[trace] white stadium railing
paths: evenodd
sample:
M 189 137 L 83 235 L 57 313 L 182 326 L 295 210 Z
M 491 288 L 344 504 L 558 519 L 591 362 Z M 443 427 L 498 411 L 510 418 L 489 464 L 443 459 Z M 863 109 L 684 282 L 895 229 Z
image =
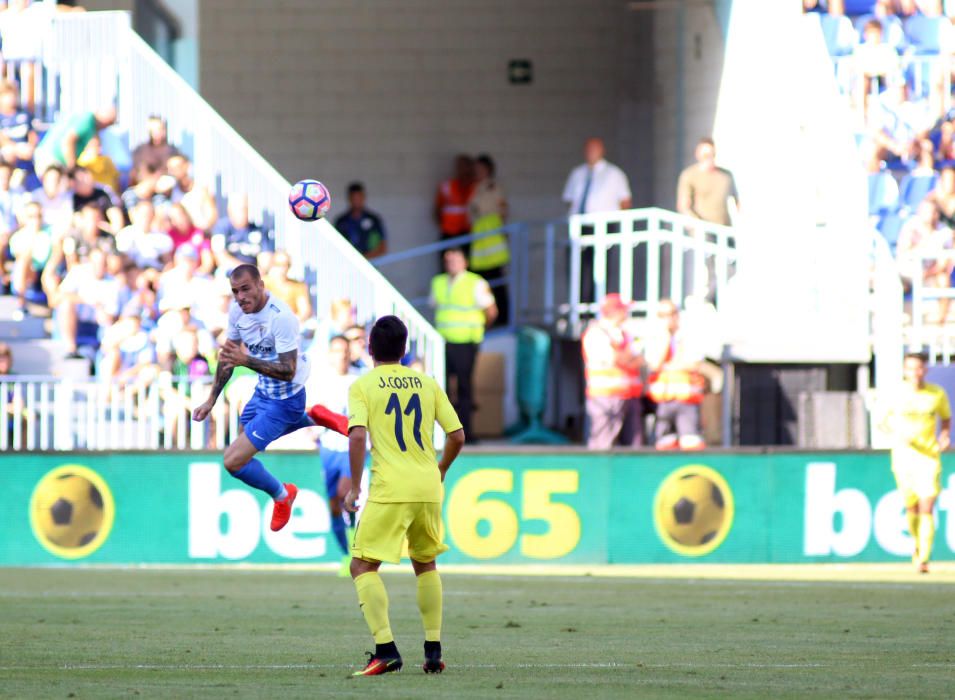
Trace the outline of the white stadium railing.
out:
M 191 421 L 191 410 L 208 396 L 209 381 L 178 382 L 156 381 L 140 386 L 120 386 L 103 383 L 46 377 L 0 376 L 0 451 L 27 450 L 186 449 L 222 449 L 239 431 L 239 417 L 242 401 L 220 398 L 209 419 L 202 423 Z
M 132 30 L 127 12 L 98 12 L 57 15 L 49 27 L 38 72 L 38 104 L 43 106 L 47 120 L 116 103 L 119 116 L 118 128 L 126 132 L 130 147 L 147 140 L 146 124 L 148 115 L 159 114 L 168 121 L 169 138 L 192 158 L 195 182 L 209 187 L 221 202 L 233 194 L 247 194 L 251 217 L 274 229 L 277 246 L 289 251 L 295 276 L 304 276 L 307 269 L 314 270 L 314 302 L 319 315 L 326 314 L 333 299 L 347 297 L 354 303 L 359 322 L 364 323 L 384 314 L 394 314 L 405 320 L 414 352 L 422 359 L 428 372 L 444 384 L 444 342 L 429 322 L 326 221 L 302 223 L 292 215 L 286 203 L 290 183 L 253 148 Z
M 737 260 L 736 233 L 733 228 L 705 222 L 659 208 L 648 208 L 571 216 L 569 222 L 570 253 L 568 302 L 566 310 L 570 328 L 578 335 L 587 319 L 597 314 L 599 300 L 608 292 L 618 292 L 624 299 L 631 300 L 637 315 L 651 315 L 662 299 L 670 299 L 683 308 L 689 298 L 712 301 L 717 306 L 735 272 Z M 583 298 L 584 290 L 591 287 L 593 291 Z M 592 257 L 592 271 L 588 269 Z

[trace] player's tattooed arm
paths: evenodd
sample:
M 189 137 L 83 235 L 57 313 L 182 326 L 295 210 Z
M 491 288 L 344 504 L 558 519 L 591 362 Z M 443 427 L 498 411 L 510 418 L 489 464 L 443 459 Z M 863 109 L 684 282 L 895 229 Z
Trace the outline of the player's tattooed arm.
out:
M 213 384 L 209 397 L 205 402 L 193 409 L 192 416 L 193 420 L 200 422 L 205 420 L 209 415 L 218 398 L 226 384 L 232 376 L 234 368 L 232 364 L 222 360 L 220 355 L 220 360 L 217 366 Z
M 217 399 L 233 374 L 234 367 L 226 362 L 220 361 L 217 366 L 213 384 L 210 396 L 210 400 L 214 403 Z
M 242 364 L 252 370 L 259 374 L 283 381 L 291 381 L 295 376 L 297 365 L 297 351 L 294 350 L 282 353 L 278 353 L 278 361 L 266 361 L 247 355 L 243 358 Z

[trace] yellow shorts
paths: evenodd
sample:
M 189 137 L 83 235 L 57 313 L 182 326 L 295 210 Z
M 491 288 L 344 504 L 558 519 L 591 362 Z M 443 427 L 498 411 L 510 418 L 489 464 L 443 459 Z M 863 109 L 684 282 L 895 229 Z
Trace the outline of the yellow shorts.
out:
M 892 452 L 892 470 L 895 477 L 898 489 L 901 493 L 907 508 L 914 507 L 921 499 L 937 497 L 941 490 L 941 463 L 938 457 L 928 455 L 913 449 L 897 449 Z
M 413 560 L 426 563 L 432 561 L 440 554 L 449 549 L 442 541 L 441 504 L 427 502 L 383 503 L 368 501 L 365 506 L 357 526 L 351 550 L 352 556 L 367 561 L 400 562 L 403 545 L 407 537 L 410 556 Z

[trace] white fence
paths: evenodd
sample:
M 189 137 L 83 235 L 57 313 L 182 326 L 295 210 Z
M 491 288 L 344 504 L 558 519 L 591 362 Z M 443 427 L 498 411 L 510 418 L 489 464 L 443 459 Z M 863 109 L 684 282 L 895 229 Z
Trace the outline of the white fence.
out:
M 240 401 L 228 402 L 221 396 L 208 420 L 202 423 L 191 422 L 191 410 L 209 395 L 210 381 L 179 382 L 157 381 L 145 386 L 121 386 L 94 382 L 80 382 L 49 377 L 23 377 L 7 376 L 0 379 L 0 451 L 16 450 L 195 449 L 221 449 L 239 433 Z
M 170 140 L 191 156 L 196 181 L 211 188 L 221 203 L 231 194 L 248 195 L 250 216 L 275 230 L 277 246 L 290 252 L 294 274 L 309 279 L 308 270 L 314 271 L 315 307 L 319 314 L 327 313 L 331 299 L 346 297 L 352 300 L 361 324 L 388 313 L 401 317 L 409 327 L 409 342 L 439 383 L 444 383 L 444 341 L 420 313 L 324 220 L 317 223 L 301 223 L 290 212 L 286 202 L 290 184 L 131 29 L 128 14 L 120 11 L 57 15 L 44 42 L 42 71 L 38 71 L 38 104 L 43 105 L 48 119 L 113 103 L 118 104 L 119 128 L 126 132 L 131 147 L 147 140 L 146 123 L 148 115 L 159 114 L 167 120 Z
M 607 293 L 618 292 L 624 299 L 631 300 L 638 315 L 652 314 L 661 299 L 670 299 L 682 307 L 690 297 L 711 301 L 717 306 L 735 272 L 737 259 L 735 232 L 733 228 L 708 223 L 658 208 L 648 208 L 572 216 L 569 222 L 570 253 L 569 268 L 569 302 L 566 309 L 570 327 L 579 333 L 587 317 L 597 314 L 599 300 Z

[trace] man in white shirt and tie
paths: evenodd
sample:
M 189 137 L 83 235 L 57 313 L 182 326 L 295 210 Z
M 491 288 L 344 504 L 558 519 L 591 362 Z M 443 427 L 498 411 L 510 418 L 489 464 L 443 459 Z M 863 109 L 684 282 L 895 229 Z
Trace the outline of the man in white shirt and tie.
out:
M 632 196 L 627 176 L 620 168 L 604 159 L 605 147 L 601 138 L 592 137 L 585 142 L 584 149 L 585 162 L 572 170 L 567 180 L 562 199 L 570 205 L 569 215 L 630 209 L 632 205 Z M 593 247 L 583 249 L 581 260 L 581 302 L 594 302 L 593 257 Z M 588 233 L 586 226 L 583 234 Z

